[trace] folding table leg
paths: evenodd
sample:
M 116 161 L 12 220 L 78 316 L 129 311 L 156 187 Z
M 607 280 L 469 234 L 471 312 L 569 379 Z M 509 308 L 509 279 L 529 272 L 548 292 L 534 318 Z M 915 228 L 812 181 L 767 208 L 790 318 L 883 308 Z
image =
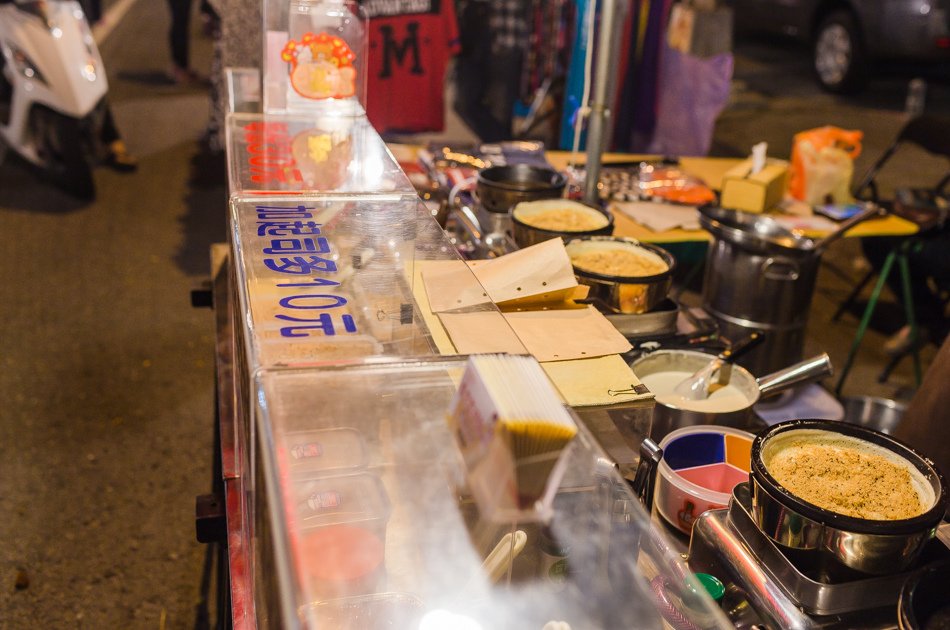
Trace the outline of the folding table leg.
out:
M 897 255 L 897 251 L 891 251 L 886 257 L 880 274 L 869 301 L 866 307 L 837 384 L 835 390 L 836 397 L 840 397 L 842 388 L 851 368 L 858 349 L 862 341 L 886 280 L 890 272 Z

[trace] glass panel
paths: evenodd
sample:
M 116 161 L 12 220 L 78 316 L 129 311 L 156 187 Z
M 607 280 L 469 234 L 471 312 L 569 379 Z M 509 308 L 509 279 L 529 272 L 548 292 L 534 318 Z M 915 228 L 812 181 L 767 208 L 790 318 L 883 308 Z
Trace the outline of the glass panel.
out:
M 497 311 L 479 284 L 418 197 L 338 196 L 329 198 L 280 197 L 232 201 L 232 223 L 241 308 L 251 370 L 277 365 L 323 364 L 374 357 L 408 357 L 455 353 L 453 346 L 444 344 L 440 321 L 418 303 L 427 301 L 422 275 L 432 264 L 455 264 L 459 273 L 453 275 L 454 286 L 477 296 L 453 313 Z
M 228 114 L 227 133 L 230 190 L 232 198 L 287 193 L 346 193 L 350 194 L 411 193 L 415 190 L 378 134 L 365 117 L 327 116 L 266 116 L 262 114 Z
M 313 628 L 568 628 L 662 628 L 679 614 L 697 628 L 730 627 L 720 611 L 698 586 L 630 490 L 583 424 L 565 456 L 565 471 L 554 500 L 554 517 L 548 522 L 494 522 L 483 519 L 465 488 L 464 463 L 444 418 L 466 363 L 461 358 L 371 365 L 334 366 L 318 370 L 285 369 L 262 372 L 258 379 L 258 427 L 261 438 L 261 474 L 270 515 L 258 521 L 273 529 L 257 538 L 273 545 L 261 549 L 256 571 L 270 611 L 280 608 L 285 626 Z

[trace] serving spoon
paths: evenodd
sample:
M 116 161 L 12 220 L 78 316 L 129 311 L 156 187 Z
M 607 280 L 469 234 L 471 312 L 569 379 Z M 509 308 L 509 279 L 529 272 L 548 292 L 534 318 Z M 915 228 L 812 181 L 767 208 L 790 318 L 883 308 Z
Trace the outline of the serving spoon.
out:
M 728 384 L 732 362 L 746 353 L 761 342 L 764 336 L 761 332 L 753 332 L 749 336 L 724 350 L 711 361 L 692 375 L 678 384 L 674 389 L 673 393 L 687 400 L 702 400 L 709 397 L 711 388 L 717 384 L 723 385 Z M 713 383 L 713 375 L 718 376 Z

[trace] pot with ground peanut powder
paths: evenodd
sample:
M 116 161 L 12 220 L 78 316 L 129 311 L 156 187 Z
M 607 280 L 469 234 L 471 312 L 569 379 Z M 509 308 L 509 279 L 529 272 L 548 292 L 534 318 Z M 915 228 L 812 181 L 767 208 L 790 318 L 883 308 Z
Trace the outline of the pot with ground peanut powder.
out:
M 611 235 L 614 228 L 613 216 L 609 211 L 567 199 L 545 199 L 519 203 L 511 208 L 512 238 L 521 249 L 552 239 L 560 237 L 565 241 L 580 237 L 596 235 Z
M 571 261 L 577 281 L 591 288 L 587 298 L 609 313 L 636 314 L 649 312 L 665 299 L 672 284 L 675 259 L 669 252 L 659 247 L 629 238 L 604 236 L 587 236 L 567 241 L 566 250 Z
M 761 530 L 780 545 L 801 550 L 810 550 L 844 566 L 867 574 L 882 575 L 899 572 L 909 567 L 933 536 L 946 510 L 947 494 L 944 479 L 933 463 L 905 444 L 883 433 L 860 426 L 824 420 L 794 420 L 777 424 L 761 433 L 753 443 L 751 474 L 754 519 Z

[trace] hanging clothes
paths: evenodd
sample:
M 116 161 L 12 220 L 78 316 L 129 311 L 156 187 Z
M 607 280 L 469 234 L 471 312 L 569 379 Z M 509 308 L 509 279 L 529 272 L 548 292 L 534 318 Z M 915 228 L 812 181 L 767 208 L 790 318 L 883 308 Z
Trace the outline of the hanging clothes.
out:
M 625 30 L 623 49 L 627 51 L 618 81 L 621 86 L 614 105 L 612 150 L 628 152 L 646 152 L 652 140 L 657 118 L 659 94 L 660 61 L 672 0 L 636 0 L 632 3 Z
M 404 133 L 437 132 L 444 130 L 444 90 L 446 70 L 451 57 L 459 52 L 458 27 L 453 0 L 365 0 L 361 3 L 369 18 L 369 41 L 367 95 L 367 117 L 379 133 Z

